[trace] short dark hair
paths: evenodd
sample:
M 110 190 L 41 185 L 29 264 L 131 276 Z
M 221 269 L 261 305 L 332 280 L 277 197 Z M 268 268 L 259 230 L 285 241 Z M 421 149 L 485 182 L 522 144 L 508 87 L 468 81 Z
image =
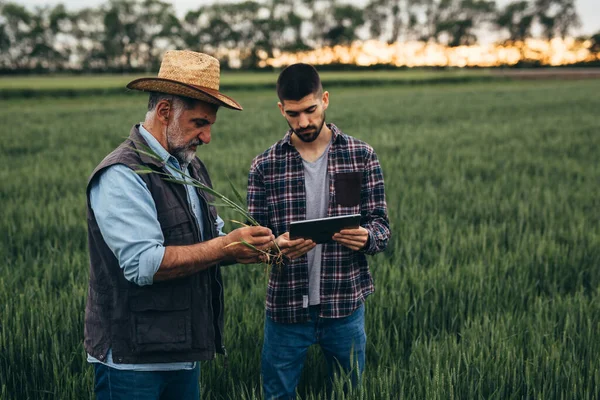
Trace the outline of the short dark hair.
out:
M 322 84 L 318 72 L 312 65 L 302 63 L 298 63 L 286 67 L 280 74 L 277 81 L 277 94 L 281 102 L 285 100 L 299 100 L 310 94 L 315 94 L 319 95 L 322 91 Z
M 175 101 L 173 102 L 180 101 L 186 110 L 190 110 L 194 108 L 196 104 L 197 100 L 190 98 L 181 96 L 168 94 L 157 92 L 150 92 L 149 96 L 148 105 L 148 111 L 152 111 L 160 101 L 164 100 Z

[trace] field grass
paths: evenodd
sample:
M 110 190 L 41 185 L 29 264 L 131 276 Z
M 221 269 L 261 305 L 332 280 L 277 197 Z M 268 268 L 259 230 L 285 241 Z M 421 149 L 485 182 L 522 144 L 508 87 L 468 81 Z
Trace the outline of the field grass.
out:
M 124 87 L 129 81 L 144 76 L 156 76 L 155 71 L 146 75 L 90 75 L 70 76 L 66 75 L 46 76 L 30 76 L 0 77 L 0 100 L 19 98 L 64 97 L 80 97 L 96 95 L 108 95 L 127 94 L 132 93 Z M 506 77 L 494 75 L 488 70 L 414 70 L 374 71 L 322 72 L 323 83 L 329 87 L 368 86 L 401 85 L 453 83 L 464 82 L 476 82 L 496 80 L 506 80 Z M 254 73 L 225 71 L 222 77 L 220 86 L 221 90 L 274 90 L 278 72 L 268 72 Z
M 363 399 L 598 399 L 600 383 L 600 190 L 599 81 L 514 82 L 333 90 L 327 118 L 346 132 L 369 142 L 379 155 L 384 171 L 393 238 L 387 251 L 370 259 L 377 292 L 366 303 L 367 368 L 362 389 L 348 398 Z M 97 163 L 128 134 L 131 125 L 143 119 L 146 99 L 142 95 L 66 99 L 21 99 L 1 102 L 0 116 L 5 123 L 1 132 L 0 223 L 0 399 L 90 399 L 93 377 L 82 347 L 84 307 L 88 275 L 84 190 L 87 177 Z M 249 399 L 260 395 L 259 366 L 266 278 L 261 266 L 232 266 L 224 269 L 226 305 L 226 344 L 230 357 L 228 370 L 220 360 L 202 364 L 201 385 L 204 399 Z M 217 188 L 227 193 L 227 174 L 243 189 L 251 159 L 283 135 L 286 125 L 276 108 L 276 98 L 272 91 L 230 92 L 245 108 L 245 112 L 220 111 L 210 146 L 197 151 L 207 165 Z M 324 396 L 324 362 L 316 348 L 309 355 L 299 391 L 307 400 Z

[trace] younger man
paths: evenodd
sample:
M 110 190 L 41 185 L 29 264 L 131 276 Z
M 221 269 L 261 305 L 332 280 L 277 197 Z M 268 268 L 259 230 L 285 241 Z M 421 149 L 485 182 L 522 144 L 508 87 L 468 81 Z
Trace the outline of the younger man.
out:
M 366 257 L 384 250 L 390 237 L 382 171 L 374 150 L 367 144 L 343 133 L 334 124 L 325 124 L 325 112 L 329 104 L 329 93 L 323 91 L 319 75 L 312 65 L 293 64 L 282 71 L 277 82 L 278 106 L 290 128 L 282 139 L 254 159 L 249 172 L 248 203 L 249 211 L 260 224 L 270 228 L 277 238 L 277 243 L 289 260 L 284 266 L 272 268 L 268 286 L 262 362 L 263 391 L 266 399 L 294 398 L 308 348 L 317 342 L 323 350 L 332 377 L 338 363 L 346 371 L 353 371 L 353 384 L 357 383 L 364 368 L 366 336 L 364 328 L 364 300 L 375 290 Z M 289 240 L 289 222 L 347 214 L 361 214 L 360 228 L 337 232 L 328 243 L 316 245 L 308 239 Z

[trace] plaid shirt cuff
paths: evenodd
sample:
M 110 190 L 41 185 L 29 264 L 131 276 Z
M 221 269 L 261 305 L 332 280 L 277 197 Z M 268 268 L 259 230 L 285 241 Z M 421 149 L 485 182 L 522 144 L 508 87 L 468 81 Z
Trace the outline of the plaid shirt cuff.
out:
M 375 251 L 374 244 L 374 239 L 372 231 L 369 229 L 367 229 L 368 233 L 368 237 L 367 241 L 363 247 L 363 248 L 358 251 L 367 254 L 371 254 Z
M 365 228 L 369 231 L 369 237 L 367 243 L 364 248 L 359 251 L 369 255 L 373 255 L 383 250 L 387 245 L 388 235 L 386 235 L 382 232 L 379 231 L 377 225 L 375 225 L 374 229 Z M 383 241 L 385 244 L 381 245 Z

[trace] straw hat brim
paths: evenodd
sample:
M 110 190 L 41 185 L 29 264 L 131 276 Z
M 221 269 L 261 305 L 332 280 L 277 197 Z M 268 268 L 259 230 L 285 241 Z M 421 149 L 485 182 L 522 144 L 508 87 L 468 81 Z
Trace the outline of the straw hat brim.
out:
M 141 78 L 134 80 L 127 84 L 128 89 L 152 92 L 156 92 L 177 95 L 191 98 L 222 106 L 236 110 L 243 110 L 242 106 L 231 98 L 213 89 L 205 87 L 192 85 L 173 80 L 162 78 Z

